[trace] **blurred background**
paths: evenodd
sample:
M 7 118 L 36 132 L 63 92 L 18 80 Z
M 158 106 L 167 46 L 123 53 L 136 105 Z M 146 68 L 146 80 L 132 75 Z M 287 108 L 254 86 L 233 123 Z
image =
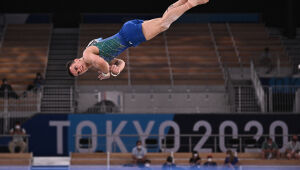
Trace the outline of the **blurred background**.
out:
M 12 136 L 11 130 L 18 121 L 26 131 L 26 151 L 36 156 L 70 156 L 70 152 L 130 152 L 137 139 L 141 139 L 144 146 L 149 145 L 150 152 L 190 152 L 194 150 L 205 153 L 225 152 L 229 148 L 233 148 L 238 152 L 259 152 L 263 141 L 270 136 L 279 146 L 281 153 L 292 135 L 299 135 L 300 105 L 300 19 L 299 0 L 254 0 L 250 1 L 226 0 L 212 0 L 207 4 L 192 9 L 185 14 L 166 31 L 150 41 L 125 51 L 120 56 L 126 63 L 126 67 L 120 75 L 104 81 L 97 80 L 97 74 L 91 71 L 77 78 L 68 77 L 65 67 L 66 62 L 81 56 L 84 49 L 91 40 L 101 37 L 106 38 L 118 32 L 124 22 L 136 18 L 145 20 L 160 17 L 173 0 L 132 1 L 62 1 L 8 1 L 2 0 L 0 4 L 0 77 L 2 81 L 0 96 L 0 152 L 9 152 L 9 142 Z M 125 144 L 121 145 L 117 138 L 108 138 L 117 128 Z M 149 126 L 150 130 L 147 137 L 140 134 Z M 202 138 L 201 146 L 197 143 Z

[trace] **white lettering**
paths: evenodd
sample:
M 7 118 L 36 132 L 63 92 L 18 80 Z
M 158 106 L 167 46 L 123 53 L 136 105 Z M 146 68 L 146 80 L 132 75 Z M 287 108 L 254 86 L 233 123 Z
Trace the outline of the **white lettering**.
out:
M 76 132 L 76 150 L 80 152 L 95 152 L 97 148 L 97 128 L 95 124 L 91 121 L 82 121 L 77 125 Z M 84 148 L 80 147 L 80 139 L 82 139 L 83 138 L 88 138 L 88 140 L 92 139 L 91 141 L 91 145 L 86 148 Z M 82 135 L 82 129 L 85 127 L 89 127 L 91 130 L 91 134 L 89 135 L 86 134 Z
M 57 128 L 57 154 L 63 154 L 63 127 L 66 126 L 66 127 L 70 126 L 70 121 L 49 121 L 49 126 L 53 126 Z
M 177 152 L 179 150 L 180 146 L 180 129 L 178 125 L 178 124 L 173 121 L 165 121 L 160 125 L 159 130 L 159 143 L 160 149 L 164 152 Z M 174 130 L 174 147 L 172 148 L 166 148 L 166 143 L 167 139 L 165 133 L 166 126 L 167 127 L 171 126 Z M 164 144 L 162 144 L 163 138 L 164 140 Z
M 232 138 L 234 139 L 238 139 L 238 132 L 237 125 L 232 121 L 226 121 L 222 122 L 222 123 L 219 128 L 219 141 L 220 149 L 222 152 L 226 152 L 228 148 L 226 148 L 225 143 L 225 129 L 226 127 L 230 127 L 232 130 Z M 233 151 L 235 151 L 237 150 L 233 148 L 229 148 Z
M 278 126 L 279 127 L 282 129 L 282 136 L 283 144 L 281 148 L 280 147 L 280 152 L 284 152 L 284 147 L 288 142 L 288 127 L 285 122 L 281 121 L 277 120 L 279 121 L 274 121 L 270 126 L 269 133 L 271 134 L 269 134 L 271 138 L 272 138 L 274 142 L 275 141 L 275 137 L 276 135 L 275 130 Z
M 207 149 L 209 148 L 204 149 L 204 148 L 202 149 L 203 146 L 210 136 L 212 132 L 212 129 L 210 124 L 206 121 L 199 121 L 194 125 L 193 130 L 194 131 L 198 131 L 200 127 L 204 127 L 206 130 L 205 134 L 201 136 L 203 137 L 201 139 L 194 148 L 193 150 L 197 151 L 198 152 L 205 152 L 209 153 L 212 152 L 212 149 Z
M 149 121 L 149 123 L 147 125 L 145 132 L 143 132 L 142 128 L 139 122 L 137 121 L 133 121 L 133 123 L 137 131 L 139 136 L 140 136 L 140 140 L 142 141 L 142 145 L 145 146 L 145 141 L 148 137 L 152 129 L 155 122 L 156 121 Z
M 106 121 L 106 133 L 107 137 L 106 138 L 107 152 L 112 152 L 112 145 L 114 141 L 120 149 L 121 152 L 127 152 L 127 150 L 124 144 L 120 138 L 120 136 L 119 136 L 121 132 L 127 123 L 127 121 L 121 121 L 121 122 L 118 126 L 114 132 L 112 132 L 112 121 Z
M 252 127 L 256 127 L 257 131 L 257 132 L 253 137 L 253 139 L 255 139 L 257 143 L 258 141 L 261 137 L 263 134 L 263 126 L 257 121 L 251 120 L 253 121 L 249 121 L 245 126 L 244 131 L 248 132 L 249 131 L 250 131 Z M 262 150 L 259 148 L 245 148 L 245 152 L 259 152 Z

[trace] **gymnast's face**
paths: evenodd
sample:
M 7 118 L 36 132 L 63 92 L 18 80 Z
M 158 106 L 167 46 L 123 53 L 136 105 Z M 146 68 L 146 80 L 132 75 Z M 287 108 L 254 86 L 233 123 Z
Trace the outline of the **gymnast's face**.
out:
M 88 68 L 85 62 L 81 59 L 75 59 L 72 65 L 69 67 L 70 71 L 75 77 L 83 74 L 88 71 Z

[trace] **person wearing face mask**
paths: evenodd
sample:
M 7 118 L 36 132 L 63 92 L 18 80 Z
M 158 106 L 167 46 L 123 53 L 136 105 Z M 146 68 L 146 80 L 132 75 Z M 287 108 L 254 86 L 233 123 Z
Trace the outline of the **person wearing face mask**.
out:
M 192 168 L 199 168 L 199 167 L 201 164 L 201 157 L 199 155 L 197 151 L 193 151 L 192 156 L 189 161 L 191 169 Z
M 268 137 L 266 141 L 262 144 L 262 158 L 264 159 L 268 159 L 275 158 L 275 156 L 278 160 L 279 158 L 280 152 L 279 154 L 278 145 L 271 139 L 273 138 Z
M 289 141 L 285 147 L 285 155 L 287 159 L 293 159 L 291 158 L 300 159 L 300 142 L 298 141 L 298 137 L 297 135 L 293 135 L 292 140 L 290 142 Z
M 206 168 L 210 168 L 209 169 L 213 168 L 217 166 L 217 163 L 213 161 L 213 159 L 212 155 L 208 155 L 207 158 L 207 162 L 206 162 L 202 165 Z
M 10 130 L 10 135 L 12 135 L 12 140 L 9 144 L 9 150 L 11 153 L 15 153 L 15 150 L 18 146 L 20 149 L 20 153 L 21 153 L 25 152 L 26 146 L 27 146 L 24 140 L 24 135 L 26 135 L 26 132 L 24 128 L 21 128 L 21 125 L 19 121 L 18 120 L 15 124 L 15 127 Z
M 225 167 L 227 167 L 227 169 L 238 169 L 237 165 L 239 161 L 237 156 L 235 156 L 235 155 L 231 150 L 227 150 L 226 155 L 226 157 L 224 163 Z
M 167 170 L 178 169 L 176 167 L 176 163 L 175 165 L 174 160 L 172 156 L 168 156 L 165 163 L 163 164 L 162 169 L 163 170 Z
M 139 139 L 136 143 L 136 145 L 132 150 L 132 155 L 133 163 L 139 166 L 144 166 L 145 161 L 147 158 L 146 156 L 147 152 L 146 147 L 145 149 L 142 145 L 142 143 Z

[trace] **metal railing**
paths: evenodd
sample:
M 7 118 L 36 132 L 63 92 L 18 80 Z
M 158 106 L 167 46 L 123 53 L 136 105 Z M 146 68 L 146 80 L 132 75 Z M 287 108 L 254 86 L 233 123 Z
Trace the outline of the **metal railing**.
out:
M 267 109 L 266 107 L 267 112 L 290 112 L 299 113 L 299 109 L 297 112 L 297 107 L 298 109 L 300 104 L 299 100 L 300 86 L 280 86 L 266 87 L 264 86 L 263 88 L 266 94 L 266 101 L 267 101 L 266 105 Z
M 257 97 L 256 96 L 254 87 L 250 85 L 246 86 L 244 85 L 242 86 L 234 86 L 235 105 L 236 107 L 235 111 L 240 113 L 249 112 L 261 112 L 261 109 L 257 101 Z
M 231 39 L 234 49 L 236 56 L 238 59 L 239 65 L 241 72 L 242 76 L 244 71 L 241 59 L 240 52 L 239 52 L 237 44 L 234 36 L 232 32 L 231 27 L 229 23 L 226 23 L 226 27 Z
M 171 60 L 169 49 L 168 46 L 168 41 L 166 32 L 164 32 L 163 35 L 165 47 L 165 50 L 168 63 L 170 78 L 171 83 L 171 87 L 175 86 L 174 85 L 174 79 Z
M 33 91 L 16 91 L 16 92 L 5 90 L 4 92 L 0 92 L 0 113 L 17 112 L 23 113 L 26 112 L 40 112 L 41 100 L 42 96 L 42 92 L 41 90 Z
M 262 89 L 264 93 L 264 104 L 263 108 L 265 109 L 265 113 L 274 113 L 278 112 L 282 113 L 286 112 L 287 113 L 299 113 L 300 101 L 300 86 L 261 86 Z M 261 108 L 258 104 L 258 100 L 255 93 L 254 88 L 255 87 L 248 85 L 250 86 L 241 85 L 243 86 L 234 86 L 235 90 L 234 92 L 235 94 L 235 102 L 236 112 L 261 112 Z
M 123 145 L 122 141 L 131 141 L 141 140 L 143 146 L 148 149 L 148 152 L 177 152 L 180 150 L 184 150 L 184 152 L 191 152 L 195 150 L 199 152 L 225 152 L 229 149 L 239 152 L 260 152 L 262 144 L 265 142 L 268 137 L 271 137 L 278 145 L 280 152 L 284 152 L 289 139 L 293 135 L 279 135 L 263 134 L 259 136 L 248 135 L 234 134 L 230 135 L 218 134 L 207 135 L 203 134 L 170 134 L 162 135 L 154 134 L 146 135 L 128 134 L 114 135 L 100 134 L 96 135 L 86 134 L 84 135 L 75 135 L 73 136 L 75 140 L 74 149 L 75 152 L 97 152 L 99 148 L 101 148 L 107 152 L 131 152 Z M 155 143 L 147 143 L 147 139 L 151 139 Z M 99 142 L 101 137 L 101 141 L 105 140 L 105 137 L 107 142 Z M 120 149 L 120 145 L 122 149 Z
M 256 95 L 257 98 L 261 109 L 261 112 L 265 112 L 265 94 L 263 89 L 259 78 L 254 67 L 254 63 L 252 61 L 251 63 L 251 79 L 255 89 Z
M 4 134 L 8 132 L 11 124 L 18 120 L 19 121 L 25 120 L 34 114 L 41 111 L 41 104 L 42 92 L 41 90 L 31 91 L 27 91 L 23 92 L 23 91 L 10 92 L 6 90 L 4 92 L 0 92 L 0 124 L 0 134 Z
M 219 52 L 219 48 L 216 41 L 215 35 L 213 29 L 210 22 L 209 24 L 208 22 L 208 26 L 210 34 L 211 40 L 213 44 L 216 55 L 218 59 L 218 62 L 220 66 L 220 68 L 222 71 L 224 78 L 225 80 L 224 67 L 221 59 L 222 57 Z
M 130 58 L 130 53 L 128 48 L 126 51 L 127 61 L 126 65 L 127 69 L 128 79 L 128 86 L 131 86 L 132 85 L 131 80 L 131 73 Z
M 76 103 L 77 93 L 74 89 L 74 86 L 62 85 L 47 85 L 43 87 L 43 101 L 42 105 L 41 112 L 56 113 L 61 113 L 74 112 L 76 108 Z
M 228 97 L 228 102 L 230 109 L 231 112 L 234 112 L 236 107 L 235 104 L 235 91 L 232 79 L 227 66 L 224 66 L 225 82 L 225 86 Z

